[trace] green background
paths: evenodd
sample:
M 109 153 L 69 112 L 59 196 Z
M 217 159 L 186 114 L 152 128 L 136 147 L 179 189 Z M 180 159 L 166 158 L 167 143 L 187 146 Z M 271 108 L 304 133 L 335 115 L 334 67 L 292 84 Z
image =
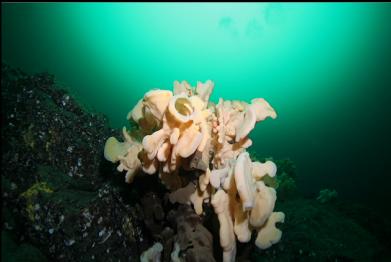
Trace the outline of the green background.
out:
M 289 157 L 297 163 L 300 190 L 308 195 L 316 195 L 321 188 L 335 188 L 341 198 L 354 199 L 379 206 L 387 204 L 391 194 L 390 186 L 391 82 L 391 3 L 228 3 L 194 3 L 188 4 L 166 3 L 75 3 L 7 4 L 2 4 L 2 48 L 3 60 L 30 73 L 47 71 L 56 75 L 59 84 L 67 86 L 78 99 L 91 108 L 107 115 L 113 128 L 126 125 L 126 115 L 143 95 L 152 88 L 171 89 L 174 80 L 186 80 L 195 85 L 197 81 L 213 80 L 216 86 L 211 100 L 217 102 L 219 97 L 249 101 L 256 97 L 264 97 L 276 110 L 279 118 L 259 123 L 251 135 L 254 143 L 252 148 L 262 156 Z

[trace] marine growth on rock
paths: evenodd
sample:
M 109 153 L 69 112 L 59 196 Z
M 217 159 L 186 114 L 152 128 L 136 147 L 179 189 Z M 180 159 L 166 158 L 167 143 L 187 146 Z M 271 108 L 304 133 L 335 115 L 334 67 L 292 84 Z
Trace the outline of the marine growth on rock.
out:
M 268 160 L 264 163 L 251 161 L 249 154 L 246 150 L 253 144 L 248 136 L 257 123 L 269 117 L 275 120 L 277 116 L 275 111 L 264 98 L 255 98 L 249 103 L 236 100 L 231 101 L 220 98 L 217 104 L 209 101 L 215 83 L 209 80 L 204 83 L 198 82 L 196 87 L 192 87 L 185 81 L 181 82 L 175 81 L 173 90 L 152 90 L 146 93 L 128 114 L 128 120 L 133 121 L 138 125 L 138 137 L 142 137 L 142 142 L 138 140 L 123 127 L 124 143 L 111 136 L 106 142 L 104 150 L 105 159 L 118 164 L 117 171 L 126 171 L 125 181 L 131 183 L 136 175 L 142 173 L 157 175 L 170 192 L 169 198 L 171 202 L 192 205 L 197 215 L 203 216 L 203 203 L 210 204 L 219 220 L 219 238 L 224 261 L 235 261 L 236 253 L 236 241 L 248 243 L 254 230 L 257 235 L 255 243 L 258 248 L 265 249 L 280 241 L 282 233 L 274 224 L 284 221 L 285 213 L 273 211 L 276 199 L 276 190 L 266 185 L 262 178 L 266 176 L 275 177 L 277 168 L 274 162 Z M 154 249 L 156 256 L 160 256 L 161 245 L 155 245 Z M 175 256 L 181 247 L 175 242 Z

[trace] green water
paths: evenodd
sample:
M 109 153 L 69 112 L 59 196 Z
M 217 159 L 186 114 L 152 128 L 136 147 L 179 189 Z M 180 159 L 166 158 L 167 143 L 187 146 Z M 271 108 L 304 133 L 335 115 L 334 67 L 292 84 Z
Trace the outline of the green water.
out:
M 219 97 L 249 101 L 253 97 L 264 97 L 278 112 L 278 118 L 259 123 L 251 135 L 254 142 L 252 149 L 262 155 L 278 158 L 289 157 L 297 163 L 300 189 L 307 194 L 315 194 L 322 188 L 335 188 L 341 197 L 385 205 L 391 194 L 388 189 L 390 184 L 391 84 L 391 3 L 303 3 L 295 4 L 285 3 L 209 4 L 195 3 L 189 4 L 135 3 L 99 4 L 79 3 L 75 4 L 55 3 L 49 4 L 2 4 L 2 54 L 5 61 L 30 73 L 46 71 L 55 74 L 58 82 L 68 87 L 79 100 L 98 111 L 108 115 L 112 127 L 121 127 L 126 124 L 126 114 L 150 88 L 171 89 L 174 80 L 186 80 L 194 85 L 198 81 L 212 80 L 216 83 L 212 100 L 217 101 Z

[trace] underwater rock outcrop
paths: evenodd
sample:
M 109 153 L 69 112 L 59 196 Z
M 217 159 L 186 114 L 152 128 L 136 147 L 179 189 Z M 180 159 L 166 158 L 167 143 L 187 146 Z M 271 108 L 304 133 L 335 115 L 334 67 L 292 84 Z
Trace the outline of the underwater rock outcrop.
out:
M 221 184 L 220 176 L 210 176 L 214 163 L 204 172 L 202 161 L 193 161 L 193 167 L 188 170 L 184 168 L 187 160 L 181 160 L 178 175 L 181 187 L 167 195 L 167 190 L 158 176 L 143 173 L 140 166 L 131 185 L 124 183 L 113 165 L 103 157 L 102 150 L 105 141 L 108 137 L 121 135 L 121 130 L 110 129 L 105 117 L 81 106 L 66 90 L 60 89 L 53 75 L 43 73 L 32 75 L 26 74 L 2 63 L 2 123 L 1 130 L 2 170 L 1 174 L 2 202 L 2 227 L 1 260 L 6 262 L 25 261 L 134 261 L 140 260 L 140 255 L 159 242 L 163 247 L 160 257 L 161 261 L 196 261 L 204 258 L 210 261 L 223 261 L 223 251 L 219 242 L 219 221 L 211 204 L 211 196 L 204 198 L 204 194 L 214 194 L 211 184 Z M 275 176 L 264 175 L 261 180 L 266 186 L 275 188 L 278 196 L 274 209 L 285 212 L 287 220 L 277 227 L 284 232 L 283 241 L 266 249 L 259 249 L 254 243 L 258 235 L 253 234 L 251 242 L 237 243 L 237 261 L 391 261 L 390 221 L 382 210 L 338 198 L 328 204 L 322 204 L 313 197 L 304 200 L 295 186 L 296 178 L 294 164 L 291 160 L 254 158 L 257 152 L 249 152 L 253 163 L 271 161 L 277 165 L 277 172 Z M 130 130 L 131 143 L 142 143 L 142 138 L 158 130 L 155 126 L 152 130 L 139 128 Z M 224 166 L 217 174 L 226 173 Z M 170 204 L 176 200 L 184 204 Z M 240 238 L 245 239 L 247 235 L 241 233 Z M 265 167 L 273 168 L 269 162 Z M 209 236 L 213 236 L 213 245 Z
M 266 185 L 261 179 L 265 176 L 274 177 L 276 173 L 276 165 L 271 161 L 261 162 L 252 162 L 246 149 L 253 144 L 248 136 L 255 124 L 268 118 L 276 118 L 276 113 L 266 100 L 259 98 L 254 99 L 249 103 L 235 100 L 231 101 L 220 99 L 217 105 L 209 101 L 215 83 L 209 80 L 204 83 L 198 82 L 196 87 L 191 87 L 186 81 L 174 83 L 174 91 L 164 90 L 150 90 L 128 114 L 128 119 L 137 123 L 143 141 L 137 141 L 123 128 L 124 143 L 113 137 L 108 138 L 105 147 L 105 158 L 114 163 L 119 162 L 118 171 L 126 171 L 125 181 L 130 183 L 138 173 L 143 172 L 151 175 L 157 173 L 162 183 L 171 191 L 169 199 L 172 203 L 191 204 L 197 215 L 203 215 L 203 203 L 210 203 L 220 223 L 220 244 L 223 250 L 223 261 L 235 261 L 236 253 L 236 240 L 249 243 L 253 230 L 258 234 L 255 243 L 258 248 L 265 249 L 281 239 L 281 231 L 275 227 L 275 223 L 284 222 L 284 214 L 280 212 L 273 212 L 276 199 L 276 190 Z
M 107 119 L 103 115 L 90 112 L 79 103 L 65 90 L 59 88 L 53 75 L 45 73 L 29 75 L 2 63 L 2 91 L 2 120 L 1 130 L 2 170 L 1 174 L 2 196 L 2 235 L 9 236 L 8 240 L 14 242 L 13 248 L 2 248 L 2 261 L 86 261 L 97 260 L 112 261 L 114 256 L 116 261 L 138 260 L 141 251 L 149 245 L 148 238 L 144 233 L 141 208 L 125 202 L 119 189 L 114 187 L 112 183 L 107 183 L 107 178 L 113 169 L 102 156 L 102 149 L 105 139 L 117 132 L 108 127 Z
M 180 205 L 176 210 L 172 210 L 168 215 L 168 218 L 172 225 L 176 225 L 176 231 L 177 233 L 174 238 L 174 247 L 171 253 L 171 261 L 195 261 L 214 262 L 215 260 L 213 256 L 213 239 L 212 235 L 207 228 L 203 226 L 202 221 L 190 206 L 186 205 Z

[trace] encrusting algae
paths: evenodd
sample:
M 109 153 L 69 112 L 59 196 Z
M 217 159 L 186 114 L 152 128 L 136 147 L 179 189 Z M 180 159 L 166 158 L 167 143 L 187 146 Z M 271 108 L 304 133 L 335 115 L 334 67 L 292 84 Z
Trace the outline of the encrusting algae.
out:
M 34 213 L 35 208 L 34 203 L 34 198 L 40 193 L 53 193 L 53 190 L 48 186 L 46 182 L 40 182 L 33 185 L 27 190 L 20 195 L 22 197 L 26 200 L 26 209 L 28 216 L 32 222 L 35 218 Z

